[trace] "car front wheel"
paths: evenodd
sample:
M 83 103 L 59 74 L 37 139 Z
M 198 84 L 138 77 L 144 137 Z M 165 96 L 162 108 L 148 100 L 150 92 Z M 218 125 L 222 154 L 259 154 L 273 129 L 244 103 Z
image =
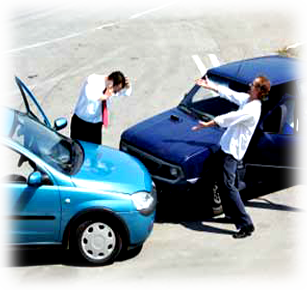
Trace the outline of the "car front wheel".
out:
M 118 232 L 115 228 L 112 223 L 104 221 L 95 220 L 91 221 L 86 221 L 82 223 L 77 227 L 76 232 L 76 237 L 73 248 L 81 258 L 87 262 L 98 265 L 102 265 L 104 264 L 113 262 L 116 257 L 119 253 L 122 247 L 122 241 L 120 236 Z
M 217 182 L 214 182 L 213 186 L 212 187 L 212 209 L 213 215 L 218 215 L 224 212 L 223 211 L 220 195 L 219 190 L 219 188 Z

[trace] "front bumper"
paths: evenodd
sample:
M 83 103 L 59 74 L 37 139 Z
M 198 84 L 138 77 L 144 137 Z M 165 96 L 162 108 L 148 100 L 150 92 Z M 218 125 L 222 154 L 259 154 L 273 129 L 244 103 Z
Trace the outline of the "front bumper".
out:
M 123 213 L 122 212 L 121 217 L 125 222 L 126 226 L 129 232 L 129 246 L 135 245 L 139 245 L 145 242 L 145 241 L 150 235 L 153 229 L 155 218 L 155 212 L 147 216 L 145 216 L 138 212 L 139 211 L 135 211 L 133 212 L 127 213 Z

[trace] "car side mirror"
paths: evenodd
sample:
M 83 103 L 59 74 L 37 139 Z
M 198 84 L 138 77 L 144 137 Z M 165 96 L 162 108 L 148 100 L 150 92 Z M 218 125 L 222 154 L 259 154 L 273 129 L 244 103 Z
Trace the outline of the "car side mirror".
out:
M 66 127 L 67 125 L 67 119 L 62 117 L 57 119 L 54 122 L 54 127 L 56 131 L 58 131 Z
M 36 171 L 34 172 L 29 175 L 27 183 L 29 186 L 38 187 L 42 184 L 43 179 L 42 174 L 38 171 Z

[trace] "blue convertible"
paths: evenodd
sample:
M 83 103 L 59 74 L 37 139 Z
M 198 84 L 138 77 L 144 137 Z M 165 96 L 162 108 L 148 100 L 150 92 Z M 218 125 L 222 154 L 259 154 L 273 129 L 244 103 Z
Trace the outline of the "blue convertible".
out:
M 146 168 L 135 158 L 117 150 L 110 148 L 89 143 L 76 141 L 60 134 L 56 131 L 66 126 L 67 122 L 62 118 L 56 120 L 52 126 L 34 96 L 21 80 L 16 78 L 25 107 L 24 111 L 2 108 L 1 116 L 5 118 L 5 131 L 2 137 L 3 151 L 9 158 L 10 162 L 7 167 L 6 174 L 2 178 L 2 186 L 10 194 L 10 206 L 8 217 L 11 222 L 10 227 L 10 236 L 12 245 L 62 245 L 73 251 L 81 258 L 88 262 L 96 264 L 103 264 L 113 261 L 121 251 L 130 248 L 140 248 L 152 231 L 154 219 L 156 200 L 155 193 L 151 178 Z
M 121 150 L 137 157 L 146 165 L 157 186 L 159 199 L 171 192 L 176 194 L 180 191 L 189 193 L 189 200 L 193 200 L 193 191 L 199 195 L 203 194 L 208 197 L 207 204 L 213 207 L 215 213 L 221 212 L 220 202 L 217 185 L 213 177 L 206 179 L 214 161 L 214 153 L 219 149 L 219 141 L 225 129 L 217 127 L 204 129 L 193 133 L 191 129 L 200 120 L 208 121 L 217 116 L 237 109 L 237 105 L 222 98 L 217 94 L 194 85 L 177 107 L 150 118 L 128 129 L 122 134 L 120 146 Z M 238 91 L 246 92 L 249 88 L 249 84 L 260 74 L 264 75 L 270 79 L 272 87 L 268 98 L 263 102 L 262 115 L 248 150 L 238 168 L 238 177 L 237 184 L 240 190 L 247 188 L 257 188 L 254 186 L 260 184 L 295 183 L 296 171 L 300 166 L 296 160 L 295 147 L 302 144 L 302 133 L 306 120 L 299 103 L 302 85 L 300 74 L 300 62 L 296 59 L 274 55 L 233 62 L 208 70 L 207 75 L 210 80 Z M 205 190 L 207 185 L 211 187 Z M 287 174 L 285 179 L 283 173 Z

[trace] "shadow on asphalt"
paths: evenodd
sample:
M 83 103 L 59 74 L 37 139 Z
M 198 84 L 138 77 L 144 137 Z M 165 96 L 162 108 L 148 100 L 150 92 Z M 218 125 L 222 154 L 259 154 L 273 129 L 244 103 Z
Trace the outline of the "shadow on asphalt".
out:
M 51 249 L 47 248 L 41 249 L 10 249 L 6 250 L 2 249 L 0 253 L 0 268 L 17 267 L 35 266 L 50 265 L 70 265 L 68 260 L 66 251 L 59 249 Z
M 218 227 L 218 224 L 231 223 L 223 218 L 216 217 L 214 218 L 211 210 L 203 196 L 199 195 L 197 196 L 193 195 L 181 196 L 172 194 L 163 196 L 163 200 L 158 203 L 157 208 L 156 223 L 178 223 L 191 230 L 200 231 L 218 234 L 233 235 L 236 231 L 222 229 Z M 241 194 L 246 207 L 250 207 L 268 210 L 300 212 L 304 210 L 296 207 L 289 206 L 285 204 L 275 203 L 264 197 L 284 188 L 276 186 L 260 185 L 253 187 L 253 190 L 246 191 Z M 217 223 L 217 227 L 204 224 L 205 222 Z
M 251 207 L 256 208 L 273 210 L 282 211 L 303 212 L 304 210 L 301 208 L 299 208 L 281 204 L 275 203 L 270 201 L 270 200 L 263 198 L 258 198 L 258 200 L 247 201 L 246 204 L 247 207 Z
M 202 223 L 207 221 L 196 221 L 194 222 L 181 222 L 180 224 L 189 229 L 196 231 L 211 233 L 223 235 L 232 235 L 237 232 L 234 230 L 230 230 L 224 229 L 217 227 L 210 226 Z M 212 219 L 208 219 L 207 222 L 219 222 L 217 221 Z M 223 223 L 222 221 L 219 223 Z
M 177 223 L 187 221 L 195 221 L 204 220 L 208 218 L 212 217 L 211 210 L 202 199 L 193 198 L 193 202 L 191 201 L 183 200 L 182 198 L 174 200 L 169 200 L 164 198 L 163 201 L 160 201 L 157 206 L 156 217 L 155 223 Z
M 110 265 L 110 263 L 103 266 L 89 264 L 84 262 L 81 262 L 71 255 L 69 251 L 59 247 L 46 247 L 42 248 L 26 248 L 10 249 L 10 262 L 9 267 L 23 267 L 36 266 L 59 265 L 79 267 L 102 267 Z M 122 262 L 131 259 L 135 258 L 141 251 L 142 247 L 138 247 L 138 248 L 131 250 L 119 255 L 114 263 Z
M 228 222 L 223 219 L 217 217 L 213 218 L 210 208 L 207 203 L 202 194 L 195 195 L 196 194 L 171 194 L 163 196 L 157 206 L 156 223 L 176 223 L 195 231 L 200 231 L 225 235 L 233 235 L 235 231 L 219 228 L 218 224 Z M 50 265 L 60 265 L 80 267 L 96 267 L 77 261 L 74 257 L 70 255 L 68 251 L 61 248 L 46 248 L 34 249 L 10 249 L 11 262 L 10 267 L 20 267 Z M 244 200 L 247 207 L 252 207 L 267 210 L 289 211 L 298 212 L 303 211 L 302 209 L 282 204 L 273 203 L 267 198 L 262 197 L 279 189 L 276 188 L 264 187 L 262 188 L 253 188 L 256 190 L 243 193 Z M 141 247 L 118 257 L 115 263 L 122 262 L 126 260 L 132 259 L 140 253 Z M 217 223 L 217 227 L 204 224 L 206 222 L 213 222 Z
M 164 198 L 157 206 L 156 223 L 167 223 L 180 224 L 185 227 L 192 230 L 217 234 L 228 235 L 233 235 L 236 231 L 229 230 L 220 228 L 217 223 L 224 223 L 225 221 L 221 219 L 212 217 L 212 212 L 210 208 L 206 204 L 205 200 L 201 197 L 193 197 L 193 202 L 182 199 L 172 200 L 174 201 Z M 206 222 L 216 222 L 218 226 L 207 225 Z

